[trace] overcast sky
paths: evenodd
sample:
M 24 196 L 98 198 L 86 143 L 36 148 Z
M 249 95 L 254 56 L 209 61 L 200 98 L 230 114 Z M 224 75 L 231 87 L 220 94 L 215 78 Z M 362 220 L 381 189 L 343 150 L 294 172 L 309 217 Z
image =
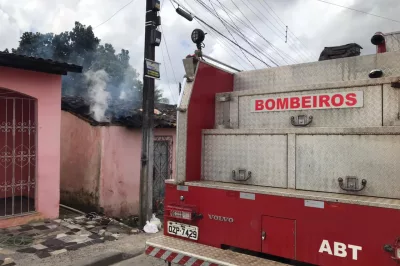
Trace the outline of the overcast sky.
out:
M 362 54 L 370 54 L 375 52 L 375 48 L 369 40 L 376 31 L 391 32 L 400 30 L 400 23 L 377 18 L 313 0 L 218 0 L 211 0 L 216 9 L 222 17 L 231 22 L 219 3 L 220 1 L 229 11 L 231 16 L 248 39 L 256 43 L 280 65 L 293 61 L 299 62 L 316 61 L 323 47 L 341 45 L 355 42 L 363 47 Z M 118 50 L 127 48 L 130 52 L 132 65 L 142 74 L 145 0 L 135 0 L 106 23 L 98 27 L 97 26 L 108 19 L 123 6 L 130 2 L 129 0 L 0 0 L 0 50 L 17 47 L 21 34 L 26 31 L 52 32 L 57 33 L 72 29 L 75 21 L 95 27 L 94 31 L 101 41 L 110 43 Z M 190 22 L 179 16 L 175 11 L 169 0 L 161 0 L 163 7 L 161 11 L 163 34 L 167 44 L 172 64 L 170 63 L 164 41 L 156 51 L 156 60 L 162 63 L 161 70 L 162 79 L 158 83 L 172 103 L 176 102 L 178 91 L 177 82 L 181 81 L 184 74 L 182 59 L 187 55 L 193 53 L 195 47 L 190 38 L 190 31 L 201 26 L 194 20 Z M 240 50 L 230 45 L 220 37 L 216 38 L 217 34 L 207 30 L 204 53 L 241 69 L 249 70 L 254 67 L 244 57 Z M 400 0 L 325 0 L 330 2 L 397 20 L 400 13 Z M 232 38 L 221 22 L 210 14 L 194 0 L 177 0 L 184 6 L 229 37 Z M 237 41 L 247 49 L 268 64 L 274 64 L 254 50 L 240 37 L 234 35 Z M 238 18 L 249 24 L 248 19 L 254 26 L 263 38 L 239 23 Z M 267 67 L 264 64 L 248 56 L 255 68 Z M 285 44 L 285 24 L 289 27 L 289 43 Z M 264 39 L 273 44 L 277 48 L 272 48 Z M 211 6 L 209 0 L 202 1 Z M 280 17 L 275 17 L 273 11 Z M 281 51 L 279 56 L 276 49 Z

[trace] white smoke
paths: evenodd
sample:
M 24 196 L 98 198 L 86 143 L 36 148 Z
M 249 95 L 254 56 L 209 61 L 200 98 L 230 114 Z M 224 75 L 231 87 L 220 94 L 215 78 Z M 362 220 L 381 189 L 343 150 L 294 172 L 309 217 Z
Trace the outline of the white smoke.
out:
M 127 92 L 126 94 L 125 90 L 121 90 L 121 92 L 119 98 L 121 100 L 126 100 L 127 98 Z
M 106 91 L 107 85 L 108 80 L 109 82 L 109 77 L 105 70 L 101 69 L 103 70 L 94 71 L 90 70 L 85 73 L 85 78 L 89 85 L 88 90 L 88 95 L 91 102 L 90 109 L 93 114 L 94 119 L 99 122 L 106 122 L 109 120 L 105 117 L 105 113 L 108 107 L 109 92 Z

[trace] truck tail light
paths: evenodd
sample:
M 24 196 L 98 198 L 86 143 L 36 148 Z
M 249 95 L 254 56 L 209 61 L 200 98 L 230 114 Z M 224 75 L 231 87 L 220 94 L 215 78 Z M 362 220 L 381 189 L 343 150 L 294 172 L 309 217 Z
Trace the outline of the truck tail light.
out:
M 395 255 L 396 259 L 400 260 L 400 247 L 397 247 L 395 251 Z

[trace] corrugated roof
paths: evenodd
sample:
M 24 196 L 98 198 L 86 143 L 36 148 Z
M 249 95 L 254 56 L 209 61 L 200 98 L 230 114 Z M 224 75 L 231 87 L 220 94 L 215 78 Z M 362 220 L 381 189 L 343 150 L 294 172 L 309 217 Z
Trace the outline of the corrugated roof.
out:
M 61 106 L 62 110 L 67 111 L 86 121 L 94 126 L 108 126 L 112 125 L 129 127 L 134 128 L 141 128 L 142 124 L 142 107 L 140 101 L 115 101 L 109 103 L 109 107 L 105 115 L 107 119 L 107 122 L 100 122 L 95 120 L 90 109 L 90 103 L 82 97 L 76 96 L 63 96 Z M 177 116 L 176 106 L 162 103 L 156 103 L 154 113 L 154 128 L 176 128 L 176 114 Z
M 65 75 L 69 72 L 82 73 L 82 66 L 55 61 L 48 59 L 27 56 L 10 53 L 0 52 L 0 66 L 15 68 L 34 71 L 47 73 L 54 74 Z

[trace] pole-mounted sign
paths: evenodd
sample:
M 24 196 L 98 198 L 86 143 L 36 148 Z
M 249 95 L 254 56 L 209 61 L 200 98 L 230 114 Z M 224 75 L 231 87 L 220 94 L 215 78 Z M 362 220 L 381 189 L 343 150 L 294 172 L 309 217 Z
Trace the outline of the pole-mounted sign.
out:
M 159 69 L 160 63 L 145 58 L 145 63 L 144 61 L 145 67 L 145 71 L 144 76 L 150 78 L 156 79 L 160 79 L 160 71 Z

